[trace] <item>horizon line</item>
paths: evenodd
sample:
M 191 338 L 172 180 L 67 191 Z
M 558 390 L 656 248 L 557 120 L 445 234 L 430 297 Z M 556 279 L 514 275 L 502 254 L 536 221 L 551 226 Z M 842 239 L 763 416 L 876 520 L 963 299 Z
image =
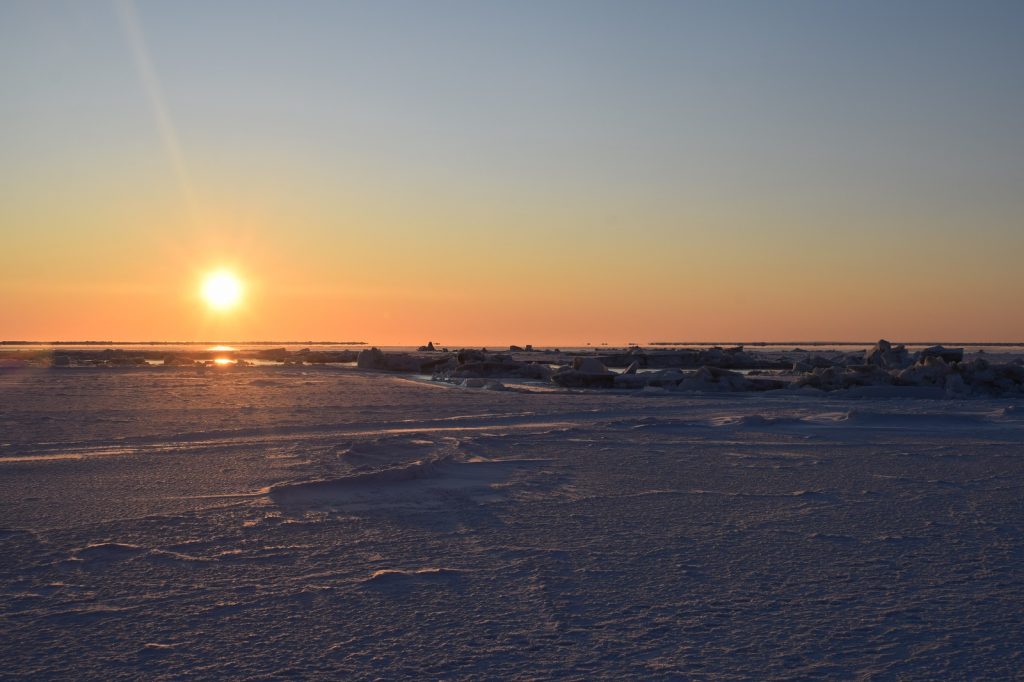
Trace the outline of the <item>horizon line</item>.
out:
M 414 347 L 426 344 L 378 344 L 365 341 L 301 340 L 210 340 L 188 341 L 166 340 L 130 341 L 122 340 L 0 340 L 0 346 L 25 346 L 116 345 L 133 346 L 190 345 L 301 345 L 315 346 L 338 345 L 382 346 Z M 799 345 L 814 346 L 862 345 L 871 346 L 886 338 L 872 341 L 858 340 L 816 340 L 748 341 L 723 340 L 713 341 L 650 341 L 645 344 L 627 343 L 588 342 L 577 344 L 526 344 L 536 348 L 554 348 L 562 346 L 576 348 L 592 347 L 601 348 L 656 346 L 760 346 Z M 1024 341 L 955 341 L 923 340 L 919 341 L 888 341 L 896 345 L 941 345 L 946 344 L 962 346 L 970 345 L 981 346 L 1024 346 Z M 438 343 L 434 346 L 465 348 L 511 345 L 519 344 L 446 344 Z

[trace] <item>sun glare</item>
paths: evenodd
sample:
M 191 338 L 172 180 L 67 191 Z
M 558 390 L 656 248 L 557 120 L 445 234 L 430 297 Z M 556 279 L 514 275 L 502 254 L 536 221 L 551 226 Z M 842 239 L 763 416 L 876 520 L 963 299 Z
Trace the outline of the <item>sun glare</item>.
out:
M 219 310 L 225 310 L 235 307 L 241 299 L 243 287 L 239 279 L 232 273 L 225 271 L 218 271 L 207 276 L 203 282 L 202 289 L 202 295 L 210 307 Z

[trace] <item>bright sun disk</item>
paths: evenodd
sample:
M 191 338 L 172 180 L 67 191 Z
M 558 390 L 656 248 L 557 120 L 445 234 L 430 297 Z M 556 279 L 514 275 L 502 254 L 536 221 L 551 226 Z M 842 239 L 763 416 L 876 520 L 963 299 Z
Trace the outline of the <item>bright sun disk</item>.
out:
M 242 285 L 239 279 L 231 273 L 226 271 L 219 271 L 206 277 L 202 286 L 202 296 L 211 307 L 218 310 L 224 310 L 232 308 L 240 301 L 242 293 Z

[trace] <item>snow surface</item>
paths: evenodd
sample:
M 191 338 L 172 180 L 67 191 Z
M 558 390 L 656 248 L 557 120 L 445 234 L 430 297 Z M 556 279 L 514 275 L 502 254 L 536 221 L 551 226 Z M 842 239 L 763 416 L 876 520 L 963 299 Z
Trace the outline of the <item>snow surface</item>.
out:
M 186 676 L 250 678 L 605 678 L 764 679 L 768 678 L 1009 679 L 1024 676 L 1024 417 L 1014 400 L 855 399 L 794 391 L 698 395 L 664 392 L 498 391 L 443 385 L 347 368 L 248 367 L 202 372 L 179 368 L 108 370 L 5 370 L 0 377 L 0 677 L 179 679 Z

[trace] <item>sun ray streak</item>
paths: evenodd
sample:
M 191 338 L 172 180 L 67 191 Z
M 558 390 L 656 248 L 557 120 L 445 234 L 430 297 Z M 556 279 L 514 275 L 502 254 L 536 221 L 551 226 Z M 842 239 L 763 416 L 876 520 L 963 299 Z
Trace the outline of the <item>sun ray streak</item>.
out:
M 198 207 L 191 178 L 174 125 L 166 105 L 160 80 L 149 53 L 136 6 L 133 0 L 116 0 L 119 16 L 134 58 L 136 68 L 155 117 L 159 136 L 179 186 L 188 216 L 194 226 L 198 225 Z

